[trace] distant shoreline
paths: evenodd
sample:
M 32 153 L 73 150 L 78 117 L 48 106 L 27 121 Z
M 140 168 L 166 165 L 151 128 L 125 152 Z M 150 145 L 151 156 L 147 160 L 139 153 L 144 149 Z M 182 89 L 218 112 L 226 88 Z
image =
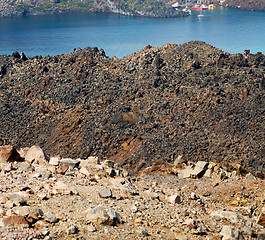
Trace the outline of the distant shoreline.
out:
M 74 9 L 65 9 L 63 10 L 59 9 L 55 9 L 51 11 L 33 12 L 26 12 L 28 13 L 12 11 L 9 13 L 4 14 L 6 15 L 1 14 L 1 9 L 0 12 L 0 18 L 16 17 L 31 16 L 40 16 L 55 15 L 68 14 L 89 13 L 111 13 L 118 14 L 126 16 L 140 17 L 159 18 L 180 17 L 185 17 L 186 15 L 160 16 L 151 16 L 150 14 L 144 15 L 136 14 L 129 12 L 117 11 L 119 10 L 113 11 L 102 11 L 94 10 Z M 236 9 L 244 11 L 263 12 L 265 12 L 265 8 L 261 10 L 257 10 L 254 8 L 249 8 L 242 6 L 243 7 L 240 6 L 230 5 L 230 3 L 228 4 L 222 5 L 222 7 L 233 9 Z
M 176 10 L 169 5 L 159 2 L 153 0 L 148 2 L 142 1 L 141 2 L 135 1 L 135 3 L 128 3 L 124 1 L 108 0 L 104 1 L 100 0 L 86 0 L 83 2 L 74 2 L 71 0 L 55 3 L 56 2 L 51 3 L 47 0 L 45 0 L 39 3 L 29 1 L 29 4 L 8 2 L 10 0 L 6 0 L 4 3 L 0 3 L 0 17 L 13 17 L 41 15 L 67 14 L 74 13 L 117 13 L 123 15 L 141 17 L 161 18 L 176 17 L 183 17 L 188 15 L 180 10 Z

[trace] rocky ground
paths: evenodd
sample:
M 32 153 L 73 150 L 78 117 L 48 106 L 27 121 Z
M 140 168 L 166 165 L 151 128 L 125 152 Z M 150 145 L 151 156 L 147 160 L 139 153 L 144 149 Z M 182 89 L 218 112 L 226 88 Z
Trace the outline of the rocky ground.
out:
M 141 176 L 133 177 L 128 176 L 128 172 L 109 160 L 102 162 L 96 157 L 90 157 L 86 159 L 77 159 L 53 157 L 49 157 L 37 146 L 21 149 L 17 152 L 13 146 L 0 146 L 0 238 L 8 240 L 15 239 L 183 239 L 265 239 L 264 180 L 257 179 L 237 164 L 237 169 L 231 172 L 224 167 L 210 162 L 202 162 L 192 163 L 187 161 L 184 156 L 179 156 L 173 164 L 165 165 L 161 169 L 155 168 L 146 170 Z
M 10 144 L 19 148 L 37 144 L 50 154 L 85 159 L 90 156 L 98 156 L 101 160 L 110 159 L 132 173 L 137 174 L 147 167 L 166 162 L 172 163 L 178 155 L 183 155 L 190 161 L 211 161 L 225 165 L 230 169 L 231 163 L 238 163 L 260 178 L 264 178 L 265 134 L 264 127 L 265 56 L 260 53 L 252 54 L 247 51 L 242 54 L 229 54 L 202 42 L 191 42 L 181 45 L 167 45 L 160 47 L 146 46 L 143 50 L 120 59 L 106 57 L 104 51 L 96 48 L 79 49 L 70 54 L 43 57 L 39 56 L 28 58 L 23 54 L 15 53 L 11 56 L 0 56 L 0 145 Z

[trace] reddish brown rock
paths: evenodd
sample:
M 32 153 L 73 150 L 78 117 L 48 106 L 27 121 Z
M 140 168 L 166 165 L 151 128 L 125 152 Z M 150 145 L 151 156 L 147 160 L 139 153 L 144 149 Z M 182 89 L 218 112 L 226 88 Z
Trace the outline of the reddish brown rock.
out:
M 29 227 L 29 223 L 27 221 L 25 217 L 21 216 L 8 216 L 3 218 L 3 222 L 5 227 L 12 226 L 18 226 Z
M 16 161 L 20 159 L 20 156 L 14 147 L 10 145 L 3 145 L 5 146 L 0 146 L 0 162 L 12 162 Z
M 64 174 L 69 168 L 70 167 L 66 164 L 65 163 L 62 167 L 57 169 L 56 172 L 59 174 Z

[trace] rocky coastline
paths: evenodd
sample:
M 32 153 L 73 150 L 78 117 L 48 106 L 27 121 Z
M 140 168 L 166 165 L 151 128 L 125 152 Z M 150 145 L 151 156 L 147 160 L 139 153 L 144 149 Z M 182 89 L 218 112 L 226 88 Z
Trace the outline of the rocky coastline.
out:
M 156 18 L 173 17 L 182 17 L 188 15 L 180 10 L 178 11 L 170 6 L 175 2 L 170 0 L 158 1 L 147 1 L 131 0 L 127 1 L 119 0 L 51 0 L 39 0 L 41 1 L 26 0 L 22 2 L 19 0 L 5 0 L 0 2 L 0 17 L 11 17 L 31 15 L 46 15 L 57 14 L 98 12 L 115 13 L 123 15 L 143 17 L 152 17 Z M 251 2 L 244 0 L 226 0 L 221 4 L 226 7 L 252 11 L 265 11 L 265 1 L 251 1 Z
M 37 15 L 63 14 L 67 13 L 100 12 L 115 13 L 125 15 L 134 16 L 155 17 L 159 18 L 168 17 L 181 17 L 186 15 L 184 12 L 176 10 L 169 5 L 159 1 L 158 2 L 153 0 L 149 1 L 140 1 L 136 0 L 132 1 L 106 0 L 59 0 L 55 1 L 49 0 L 43 0 L 39 1 L 27 0 L 22 2 L 18 0 L 6 0 L 0 2 L 0 17 L 12 17 L 16 16 Z
M 263 0 L 260 1 L 256 0 L 252 1 L 242 0 L 225 0 L 225 3 L 224 1 L 223 6 L 231 8 L 233 8 L 250 11 L 257 11 L 264 12 L 265 10 L 265 1 Z

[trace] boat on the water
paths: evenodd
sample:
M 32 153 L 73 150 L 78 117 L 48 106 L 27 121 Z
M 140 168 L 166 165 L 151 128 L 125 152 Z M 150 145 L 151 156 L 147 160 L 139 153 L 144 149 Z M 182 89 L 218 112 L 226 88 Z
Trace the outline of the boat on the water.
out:
M 177 2 L 172 5 L 172 7 L 176 9 L 176 10 L 180 10 L 184 12 L 189 15 L 191 15 L 191 11 L 187 4 L 187 0 L 185 5 L 182 5 Z
M 196 4 L 189 9 L 193 10 L 208 10 L 208 6 L 204 4 L 202 4 L 201 0 L 200 0 L 199 4 L 197 1 L 197 4 Z
M 206 5 L 202 4 L 196 4 L 189 9 L 194 10 L 208 10 L 208 7 Z
M 211 9 L 215 8 L 217 6 L 214 4 L 208 4 L 208 8 Z

